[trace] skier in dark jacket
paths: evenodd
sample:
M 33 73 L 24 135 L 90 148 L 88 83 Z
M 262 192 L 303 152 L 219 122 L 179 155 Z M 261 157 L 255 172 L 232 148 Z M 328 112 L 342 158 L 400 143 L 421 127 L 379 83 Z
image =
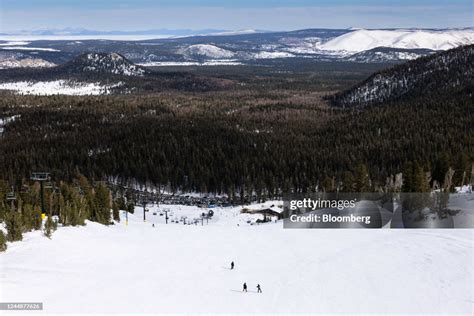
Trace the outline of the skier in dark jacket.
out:
M 243 285 L 243 292 L 247 292 L 247 285 L 245 282 Z
M 260 284 L 257 284 L 257 293 L 262 293 L 261 287 Z
M 232 260 L 231 265 L 231 270 L 235 269 L 234 268 L 234 263 Z

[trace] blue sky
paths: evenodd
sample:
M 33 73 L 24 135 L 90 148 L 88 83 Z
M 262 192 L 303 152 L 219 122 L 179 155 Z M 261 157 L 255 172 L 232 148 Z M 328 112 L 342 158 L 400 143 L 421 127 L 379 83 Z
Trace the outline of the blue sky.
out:
M 242 29 L 251 28 L 269 30 L 289 30 L 316 27 L 335 28 L 360 27 L 370 28 L 411 27 L 472 27 L 474 22 L 473 0 L 436 0 L 432 1 L 422 0 L 403 1 L 345 0 L 322 1 L 312 0 L 204 0 L 198 1 L 182 0 L 10 0 L 0 0 L 0 32 L 34 29 L 76 27 L 100 30 L 135 30 L 167 28 L 172 29 Z

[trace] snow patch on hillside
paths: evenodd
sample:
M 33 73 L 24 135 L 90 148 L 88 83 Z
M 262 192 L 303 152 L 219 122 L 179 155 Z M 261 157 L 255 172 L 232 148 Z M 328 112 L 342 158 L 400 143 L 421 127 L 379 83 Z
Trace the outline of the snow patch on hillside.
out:
M 378 47 L 386 47 L 412 49 L 423 48 L 434 50 L 447 50 L 461 45 L 465 45 L 474 43 L 474 30 L 468 30 L 433 31 L 425 30 L 367 30 L 363 29 L 347 33 L 328 41 L 320 46 L 320 49 L 330 51 L 359 52 L 372 49 Z
M 211 33 L 205 35 L 222 36 L 241 35 L 249 34 L 253 34 L 258 33 L 258 31 L 254 29 L 241 29 L 243 30 L 229 31 Z
M 7 50 L 15 50 L 34 51 L 43 51 L 54 52 L 58 52 L 61 51 L 56 49 L 50 48 L 31 47 L 16 46 L 1 46 L 0 49 Z
M 32 82 L 26 81 L 15 82 L 0 83 L 0 90 L 11 90 L 20 95 L 97 95 L 110 94 L 112 89 L 124 84 L 120 82 L 112 85 L 104 85 L 98 82 L 93 83 L 81 82 L 75 82 L 67 80 L 57 80 L 53 81 Z
M 285 58 L 289 58 L 294 57 L 296 56 L 292 54 L 287 52 L 278 52 L 260 51 L 262 52 L 255 53 L 253 56 L 253 58 L 258 59 L 266 59 Z
M 10 58 L 6 58 L 8 59 L 0 60 L 0 69 L 19 68 L 40 68 L 53 67 L 57 65 L 55 64 L 40 58 L 28 58 L 20 59 Z
M 146 67 L 160 67 L 183 66 L 230 66 L 243 65 L 243 63 L 233 59 L 225 60 L 227 59 L 222 59 L 218 60 L 210 60 L 202 62 L 194 62 L 190 61 L 182 62 L 177 61 L 151 62 L 142 63 L 138 64 L 138 65 Z
M 228 50 L 209 44 L 195 44 L 197 45 L 192 45 L 185 48 L 179 50 L 178 53 L 190 57 L 195 56 L 199 56 L 211 58 L 216 59 L 230 58 L 234 57 L 234 53 Z
M 27 45 L 31 42 L 21 41 L 7 41 L 9 42 L 4 42 L 0 43 L 0 46 L 16 46 Z

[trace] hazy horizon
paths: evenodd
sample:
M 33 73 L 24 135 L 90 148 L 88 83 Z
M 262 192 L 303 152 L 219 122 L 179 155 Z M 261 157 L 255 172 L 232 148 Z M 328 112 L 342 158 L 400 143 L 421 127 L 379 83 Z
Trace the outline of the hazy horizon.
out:
M 457 0 L 451 1 L 441 0 L 433 1 L 419 0 L 411 1 L 405 0 L 401 1 L 347 0 L 328 1 L 306 0 L 243 0 L 236 3 L 219 0 L 204 0 L 199 2 L 187 0 L 160 0 L 156 1 L 146 0 L 105 0 L 101 1 L 85 0 L 60 1 L 56 0 L 2 0 L 0 4 L 0 33 L 10 33 L 24 30 L 81 28 L 103 32 L 114 31 L 137 31 L 166 29 L 173 30 L 232 30 L 253 29 L 273 31 L 283 31 L 314 28 L 330 28 L 334 29 L 361 28 L 461 28 L 473 26 L 473 3 L 469 0 Z

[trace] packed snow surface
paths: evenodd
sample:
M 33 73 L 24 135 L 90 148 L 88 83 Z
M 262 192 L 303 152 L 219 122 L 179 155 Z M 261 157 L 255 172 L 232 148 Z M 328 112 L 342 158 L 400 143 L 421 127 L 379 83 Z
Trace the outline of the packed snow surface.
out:
M 182 206 L 164 206 L 178 223 L 164 224 L 164 218 L 156 206 L 146 212 L 147 220 L 143 222 L 142 208 L 137 208 L 126 227 L 123 212 L 121 222 L 107 227 L 89 221 L 86 227 L 59 228 L 50 241 L 37 232 L 25 234 L 23 242 L 9 243 L 7 253 L 0 253 L 0 302 L 44 302 L 44 313 L 218 313 L 222 312 L 245 313 L 297 313 L 301 312 L 321 314 L 336 313 L 365 314 L 459 314 L 472 315 L 474 298 L 473 293 L 473 249 L 474 229 L 446 230 L 349 230 L 283 229 L 281 221 L 257 225 L 252 215 L 238 213 L 240 208 L 214 208 L 215 216 L 208 224 L 186 225 L 178 220 L 186 215 L 188 220 L 199 216 L 205 209 Z M 248 286 L 248 293 L 241 292 L 244 281 Z M 263 293 L 256 293 L 256 284 L 261 284 Z M 235 261 L 235 270 L 230 270 L 230 261 Z
M 55 80 L 53 81 L 48 81 L 30 82 L 26 81 L 14 82 L 0 83 L 0 90 L 10 90 L 14 91 L 18 94 L 25 95 L 96 95 L 109 94 L 111 89 L 123 84 L 119 83 L 111 85 L 106 85 L 96 82 L 89 83 L 87 82 L 75 82 L 67 80 Z
M 347 33 L 342 35 L 328 41 L 320 46 L 321 50 L 354 52 L 358 52 L 380 47 L 404 48 L 409 49 L 422 48 L 436 50 L 447 50 L 461 45 L 465 45 L 474 43 L 474 30 L 470 29 L 466 30 L 431 31 L 427 30 L 368 30 L 362 29 Z

